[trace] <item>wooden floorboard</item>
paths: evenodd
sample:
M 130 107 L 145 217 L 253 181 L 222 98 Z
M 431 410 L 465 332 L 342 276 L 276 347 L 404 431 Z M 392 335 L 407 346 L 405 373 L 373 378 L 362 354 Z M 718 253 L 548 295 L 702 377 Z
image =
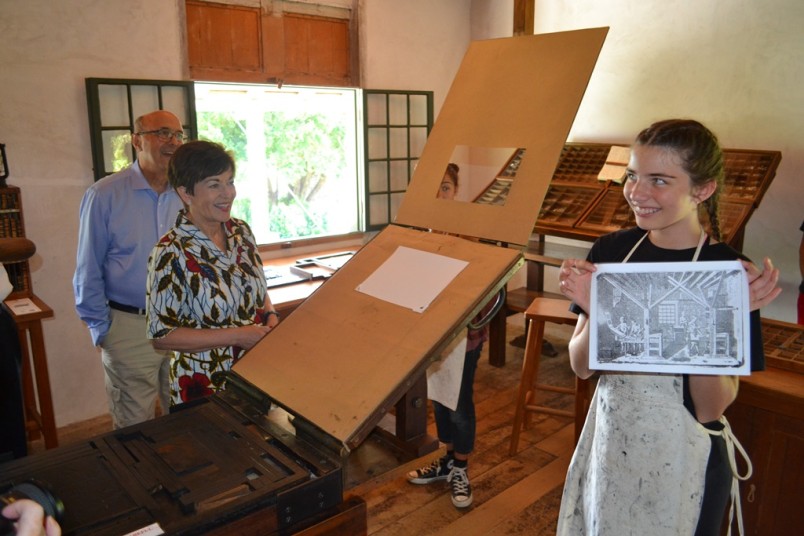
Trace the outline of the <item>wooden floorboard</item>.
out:
M 407 463 L 347 490 L 347 495 L 360 495 L 367 503 L 369 534 L 378 536 L 477 535 L 497 535 L 514 534 L 545 535 L 554 534 L 565 473 L 573 448 L 574 427 L 570 418 L 537 415 L 521 435 L 518 453 L 512 457 L 508 454 L 514 410 L 513 403 L 521 372 L 523 348 L 509 344 L 506 353 L 506 365 L 500 368 L 489 366 L 486 348 L 479 364 L 475 385 L 475 400 L 477 416 L 477 434 L 475 450 L 470 460 L 469 473 L 474 495 L 473 506 L 463 510 L 456 509 L 451 502 L 447 484 L 442 482 L 425 486 L 412 485 L 406 481 L 405 474 L 440 455 L 441 451 Z M 547 324 L 546 337 L 560 353 L 557 357 L 541 357 L 541 377 L 544 382 L 572 386 L 573 378 L 567 359 L 566 348 L 573 327 Z M 59 429 L 60 445 L 71 444 L 111 431 L 111 419 L 106 415 Z M 507 334 L 509 342 L 521 337 L 524 323 L 521 314 L 509 316 Z M 572 397 L 551 393 L 542 399 L 547 404 L 566 409 L 572 409 Z M 43 451 L 42 440 L 30 443 L 31 452 Z M 434 437 L 436 432 L 431 409 L 427 428 Z
M 411 535 L 491 535 L 514 534 L 545 535 L 554 534 L 565 473 L 573 450 L 574 424 L 570 418 L 535 415 L 529 428 L 521 433 L 518 453 L 512 457 L 508 454 L 514 410 L 513 403 L 521 372 L 523 349 L 508 345 L 506 364 L 503 368 L 490 367 L 485 355 L 481 359 L 475 383 L 475 401 L 478 420 L 475 450 L 470 460 L 469 473 L 474 495 L 473 506 L 460 511 L 451 504 L 448 486 L 443 482 L 422 486 L 408 484 L 403 476 L 408 470 L 423 465 L 441 453 L 424 457 L 418 463 L 410 463 L 391 473 L 363 484 L 350 491 L 362 496 L 368 503 L 368 534 L 380 536 Z M 541 371 L 543 382 L 571 386 L 574 379 L 567 360 L 566 345 L 572 332 L 572 327 L 547 324 L 546 335 L 559 352 L 558 357 L 542 357 Z M 566 409 L 572 409 L 573 398 L 556 393 L 541 398 L 546 404 Z M 522 334 L 522 316 L 509 317 L 508 336 L 511 341 Z M 428 429 L 432 435 L 437 434 L 431 413 Z
M 506 526 L 508 521 L 520 515 L 527 508 L 537 502 L 547 494 L 558 487 L 563 485 L 564 478 L 569 463 L 570 455 L 566 454 L 553 460 L 543 467 L 503 490 L 479 505 L 437 534 L 485 535 L 493 533 L 499 527 Z

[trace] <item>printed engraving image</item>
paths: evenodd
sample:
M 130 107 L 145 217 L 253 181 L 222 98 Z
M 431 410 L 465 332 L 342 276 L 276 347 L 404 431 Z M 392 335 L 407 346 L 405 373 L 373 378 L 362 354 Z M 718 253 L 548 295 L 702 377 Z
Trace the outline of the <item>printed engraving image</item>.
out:
M 647 372 L 737 375 L 750 375 L 748 289 L 744 270 L 738 261 L 718 262 L 600 264 L 593 276 L 590 342 L 590 365 L 591 369 Z

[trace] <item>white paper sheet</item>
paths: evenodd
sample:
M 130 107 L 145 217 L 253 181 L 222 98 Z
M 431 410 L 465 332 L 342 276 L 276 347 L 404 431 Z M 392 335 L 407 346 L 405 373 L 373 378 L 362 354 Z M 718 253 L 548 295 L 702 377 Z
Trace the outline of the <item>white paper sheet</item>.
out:
M 468 262 L 436 254 L 400 246 L 380 267 L 358 286 L 356 290 L 387 302 L 393 303 L 420 313 L 424 312 L 432 302 L 468 264 Z
M 440 360 L 430 365 L 426 372 L 427 380 L 428 398 L 441 404 L 454 411 L 457 407 L 461 384 L 467 343 L 467 339 L 465 335 L 457 344 L 450 347 L 442 355 Z
M 5 301 L 6 306 L 17 316 L 41 312 L 41 309 L 33 303 L 33 301 L 28 298 L 9 300 Z

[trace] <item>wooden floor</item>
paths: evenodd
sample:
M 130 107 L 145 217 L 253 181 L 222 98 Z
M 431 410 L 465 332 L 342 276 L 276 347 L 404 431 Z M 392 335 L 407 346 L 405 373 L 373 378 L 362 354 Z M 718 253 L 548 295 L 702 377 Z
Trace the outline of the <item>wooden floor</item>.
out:
M 515 457 L 508 456 L 514 409 L 513 402 L 520 376 L 523 348 L 509 343 L 506 354 L 506 366 L 499 368 L 489 366 L 485 348 L 475 380 L 475 402 L 478 419 L 475 451 L 470 459 L 469 474 L 474 496 L 473 506 L 459 511 L 451 503 L 446 482 L 420 486 L 407 483 L 404 477 L 406 472 L 425 463 L 440 453 L 416 460 L 348 490 L 346 495 L 359 495 L 366 501 L 368 509 L 368 533 L 374 535 L 491 535 L 514 534 L 543 535 L 554 534 L 565 473 L 573 448 L 573 424 L 570 418 L 536 415 L 529 429 L 521 435 L 519 451 Z M 566 347 L 572 327 L 547 324 L 546 337 L 560 353 L 557 357 L 542 357 L 541 374 L 542 381 L 570 386 L 574 380 L 567 361 Z M 67 445 L 109 431 L 112 423 L 107 415 L 59 429 L 60 445 Z M 523 315 L 513 315 L 508 319 L 508 339 L 522 341 Z M 572 399 L 566 395 L 552 394 L 546 404 L 567 409 L 572 409 Z M 32 452 L 42 451 L 41 440 L 31 444 Z M 430 410 L 429 433 L 436 435 Z

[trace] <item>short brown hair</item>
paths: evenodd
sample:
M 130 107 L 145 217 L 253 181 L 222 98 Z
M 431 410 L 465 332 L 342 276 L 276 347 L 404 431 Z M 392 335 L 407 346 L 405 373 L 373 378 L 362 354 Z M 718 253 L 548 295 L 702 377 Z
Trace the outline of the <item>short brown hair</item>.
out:
M 177 148 L 170 161 L 168 171 L 168 179 L 171 187 L 175 190 L 182 185 L 188 193 L 193 194 L 195 185 L 209 177 L 221 174 L 229 170 L 235 175 L 236 166 L 231 152 L 227 151 L 223 145 L 205 140 L 199 140 L 186 143 Z

